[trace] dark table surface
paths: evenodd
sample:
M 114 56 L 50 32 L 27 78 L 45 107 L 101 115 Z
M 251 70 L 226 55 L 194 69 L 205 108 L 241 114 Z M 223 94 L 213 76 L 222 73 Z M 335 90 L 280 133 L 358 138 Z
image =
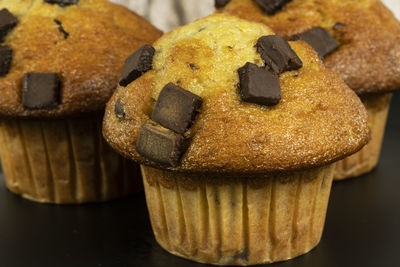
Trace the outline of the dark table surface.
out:
M 8 192 L 0 177 L 0 267 L 113 267 L 136 266 L 158 267 L 165 266 L 175 267 L 206 266 L 187 261 L 168 254 L 157 245 L 152 233 L 145 204 L 144 195 L 140 194 L 130 198 L 109 203 L 78 206 L 41 205 L 23 199 Z M 400 94 L 394 98 L 384 143 L 381 161 L 379 167 L 371 173 L 358 179 L 334 184 L 330 201 L 324 235 L 318 247 L 308 254 L 288 262 L 275 264 L 273 266 L 291 266 L 295 267 L 312 266 L 326 267 L 335 266 L 400 266 L 399 256 L 400 250 Z

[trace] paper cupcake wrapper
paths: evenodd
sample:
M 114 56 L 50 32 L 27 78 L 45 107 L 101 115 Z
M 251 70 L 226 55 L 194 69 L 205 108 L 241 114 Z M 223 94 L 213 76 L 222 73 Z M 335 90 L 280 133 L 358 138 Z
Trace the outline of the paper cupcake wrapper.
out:
M 102 138 L 101 129 L 101 116 L 87 118 L 51 120 L 30 120 L 14 119 L 0 121 L 0 152 L 6 185 L 10 191 L 32 200 L 40 202 L 64 204 L 72 204 L 104 201 L 126 196 L 141 189 L 141 179 L 139 166 L 124 159 L 112 150 Z
M 328 201 L 333 177 L 334 165 L 284 176 L 223 177 L 219 175 L 200 175 L 185 173 L 174 173 L 141 166 L 148 208 L 154 233 L 159 244 L 167 251 L 178 256 L 198 262 L 219 265 L 248 265 L 268 263 L 287 260 L 306 253 L 316 246 L 320 241 L 324 225 Z
M 368 123 L 371 130 L 371 140 L 363 149 L 351 156 L 337 163 L 334 176 L 335 181 L 353 178 L 372 171 L 377 165 L 379 160 L 386 124 L 389 111 L 392 94 L 384 94 L 384 95 L 364 97 L 362 100 L 368 112 L 369 117 L 368 119 Z

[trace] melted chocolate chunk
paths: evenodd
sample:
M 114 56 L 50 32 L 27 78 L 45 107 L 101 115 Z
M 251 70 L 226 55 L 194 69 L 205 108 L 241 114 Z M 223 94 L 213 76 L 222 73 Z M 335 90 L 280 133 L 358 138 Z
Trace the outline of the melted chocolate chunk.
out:
M 312 29 L 301 34 L 297 35 L 292 39 L 295 40 L 302 40 L 306 42 L 315 49 L 315 50 L 322 59 L 339 48 L 339 44 L 337 42 L 325 29 L 320 27 L 317 27 Z
M 120 119 L 125 119 L 126 115 L 122 104 L 121 101 L 121 99 L 117 99 L 116 103 L 115 104 L 114 109 L 116 116 Z
M 226 6 L 231 0 L 215 0 L 215 8 L 222 8 Z
M 256 0 L 256 2 L 260 7 L 263 10 L 269 15 L 272 15 L 279 11 L 288 3 L 292 1 L 293 0 Z
M 176 133 L 172 131 L 156 125 L 154 123 L 148 122 L 141 127 L 136 145 L 136 150 L 141 156 L 159 164 L 170 167 L 176 167 L 180 164 L 180 160 L 182 156 L 186 151 L 188 147 L 189 143 L 189 139 L 187 139 L 182 135 Z
M 202 98 L 186 90 L 171 83 L 168 83 L 162 90 L 155 105 L 151 118 L 154 121 L 165 127 L 178 133 L 183 133 L 191 127 L 202 104 Z
M 47 3 L 52 4 L 57 4 L 62 7 L 64 7 L 70 5 L 76 5 L 78 4 L 78 0 L 43 0 Z
M 144 45 L 135 52 L 130 56 L 126 60 L 124 68 L 119 84 L 124 87 L 126 86 L 138 78 L 144 73 L 152 69 L 152 63 L 155 50 L 152 46 L 148 45 Z
M 12 49 L 8 46 L 0 46 L 0 77 L 3 77 L 7 75 L 9 71 L 11 65 L 12 57 Z
M 243 67 L 238 70 L 240 81 L 240 91 L 241 99 L 246 102 L 256 103 L 262 105 L 270 106 L 278 104 L 281 98 L 281 90 L 279 77 L 275 75 L 267 70 L 249 62 Z
M 292 49 L 287 41 L 283 37 L 275 35 L 269 36 L 264 36 L 258 39 L 257 45 L 257 49 L 261 56 L 267 68 L 276 74 L 279 74 L 285 71 L 297 70 L 302 67 L 303 63 L 297 55 Z
M 55 73 L 28 73 L 24 75 L 23 87 L 23 91 L 22 96 L 23 106 L 28 109 L 52 109 L 57 108 L 60 103 L 60 80 L 59 76 Z
M 65 29 L 63 27 L 62 22 L 56 19 L 53 21 L 58 25 L 58 29 L 60 33 L 64 35 L 64 39 L 67 39 L 69 37 L 69 33 L 65 31 Z
M 4 8 L 0 12 L 0 41 L 4 41 L 3 40 L 8 33 L 17 25 L 18 21 L 16 17 L 11 14 L 8 10 Z

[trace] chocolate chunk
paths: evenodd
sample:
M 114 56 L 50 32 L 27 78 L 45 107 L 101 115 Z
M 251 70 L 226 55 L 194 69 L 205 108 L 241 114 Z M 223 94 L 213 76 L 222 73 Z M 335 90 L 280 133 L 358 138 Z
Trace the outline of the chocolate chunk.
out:
M 276 74 L 279 74 L 285 71 L 296 70 L 302 67 L 302 62 L 295 52 L 292 49 L 287 41 L 283 37 L 275 35 L 271 35 L 269 36 L 264 36 L 258 39 L 257 45 L 257 49 L 261 56 L 268 69 L 269 69 Z
M 193 70 L 199 70 L 199 68 L 194 64 L 189 64 L 189 67 Z
M 292 39 L 295 40 L 303 40 L 306 42 L 315 49 L 319 56 L 322 59 L 339 48 L 339 45 L 335 39 L 323 28 L 319 27 L 316 27 L 312 29 L 301 34 L 297 35 Z
M 78 0 L 43 0 L 47 3 L 52 4 L 57 4 L 62 7 L 64 7 L 70 5 L 76 5 L 78 4 Z
M 176 133 L 172 131 L 156 125 L 154 123 L 148 122 L 141 127 L 136 145 L 136 151 L 142 156 L 154 162 L 170 167 L 176 167 L 179 165 L 181 157 L 186 151 L 188 147 L 189 143 L 189 139 L 187 139 L 182 135 Z
M 0 12 L 0 41 L 2 41 L 9 32 L 10 31 L 17 25 L 18 21 L 16 17 L 11 14 L 8 10 L 4 8 Z
M 162 90 L 155 105 L 151 118 L 154 121 L 169 129 L 179 133 L 183 133 L 191 127 L 202 104 L 202 98 L 186 90 L 171 83 L 168 83 Z
M 59 76 L 55 73 L 28 73 L 24 75 L 23 88 L 23 92 L 22 96 L 23 106 L 28 109 L 50 109 L 57 108 L 60 102 L 60 80 Z
M 254 103 L 262 105 L 270 106 L 278 104 L 281 98 L 281 90 L 279 77 L 275 75 L 267 70 L 256 65 L 248 62 L 243 67 L 238 70 L 240 81 L 240 94 L 243 101 L 248 102 Z
M 124 87 L 126 86 L 138 78 L 144 73 L 152 69 L 152 65 L 153 57 L 155 53 L 155 49 L 149 45 L 144 45 L 135 52 L 130 56 L 126 60 L 123 72 L 119 84 Z
M 125 119 L 126 114 L 125 113 L 123 106 L 121 102 L 121 99 L 117 99 L 116 103 L 115 104 L 114 109 L 116 116 L 120 119 Z
M 269 15 L 273 15 L 274 14 L 280 10 L 288 3 L 292 1 L 293 0 L 256 0 L 256 2 L 260 7 L 263 10 Z
M 215 0 L 215 8 L 222 8 L 226 6 L 230 1 L 231 0 Z
M 344 23 L 339 22 L 335 24 L 332 28 L 335 30 L 341 29 L 342 28 L 346 26 Z
M 65 29 L 63 27 L 62 22 L 56 19 L 53 21 L 58 25 L 58 29 L 60 33 L 64 35 L 64 39 L 67 39 L 69 37 L 69 33 L 65 31 Z
M 12 49 L 8 46 L 0 46 L 0 77 L 3 77 L 7 75 L 9 71 L 11 65 L 12 55 Z

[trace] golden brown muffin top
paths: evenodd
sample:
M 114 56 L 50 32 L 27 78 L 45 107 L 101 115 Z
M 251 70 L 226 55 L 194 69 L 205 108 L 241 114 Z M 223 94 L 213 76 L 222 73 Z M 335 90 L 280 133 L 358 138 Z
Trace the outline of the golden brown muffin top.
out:
M 342 80 L 338 75 L 325 67 L 312 48 L 302 41 L 289 43 L 303 62 L 303 67 L 296 71 L 289 71 L 280 75 L 282 98 L 279 104 L 271 107 L 254 104 L 241 101 L 237 86 L 239 79 L 237 70 L 247 62 L 264 65 L 255 45 L 259 37 L 274 34 L 269 28 L 262 24 L 250 22 L 226 15 L 213 15 L 180 28 L 165 35 L 155 43 L 156 54 L 153 59 L 153 70 L 149 71 L 126 87 L 119 87 L 107 105 L 103 126 L 103 133 L 107 141 L 123 155 L 140 163 L 159 168 L 163 167 L 140 156 L 135 149 L 136 143 L 141 126 L 149 121 L 152 110 L 160 91 L 167 83 L 172 82 L 202 97 L 203 104 L 194 124 L 186 134 L 192 138 L 189 148 L 182 158 L 181 165 L 173 170 L 196 172 L 228 172 L 245 173 L 293 171 L 324 165 L 339 160 L 361 149 L 369 139 L 366 111 L 358 97 Z M 125 119 L 118 118 L 115 112 L 115 105 L 117 101 L 123 106 Z
M 116 87 L 126 58 L 142 45 L 154 42 L 162 33 L 141 17 L 121 6 L 110 3 L 104 0 L 79 0 L 78 4 L 62 7 L 56 4 L 49 4 L 41 0 L 0 0 L 0 9 L 7 8 L 18 20 L 17 26 L 9 32 L 2 44 L 11 47 L 13 51 L 12 63 L 8 74 L 0 79 L 0 116 L 35 117 L 55 117 L 77 115 L 84 113 L 102 111 Z M 22 106 L 22 86 L 24 74 L 30 72 L 49 73 L 57 73 L 61 79 L 61 103 L 58 107 L 51 109 L 28 110 Z M 60 30 L 60 25 L 68 35 L 67 36 Z
M 357 94 L 390 92 L 400 89 L 400 24 L 392 13 L 378 0 L 294 0 L 288 3 L 282 10 L 271 16 L 267 15 L 253 0 L 231 0 L 229 4 L 218 12 L 235 15 L 248 20 L 264 23 L 273 29 L 276 33 L 289 39 L 314 27 L 321 26 L 330 32 L 340 44 L 340 48 L 325 58 L 326 66 L 331 69 L 338 72 L 344 80 Z

